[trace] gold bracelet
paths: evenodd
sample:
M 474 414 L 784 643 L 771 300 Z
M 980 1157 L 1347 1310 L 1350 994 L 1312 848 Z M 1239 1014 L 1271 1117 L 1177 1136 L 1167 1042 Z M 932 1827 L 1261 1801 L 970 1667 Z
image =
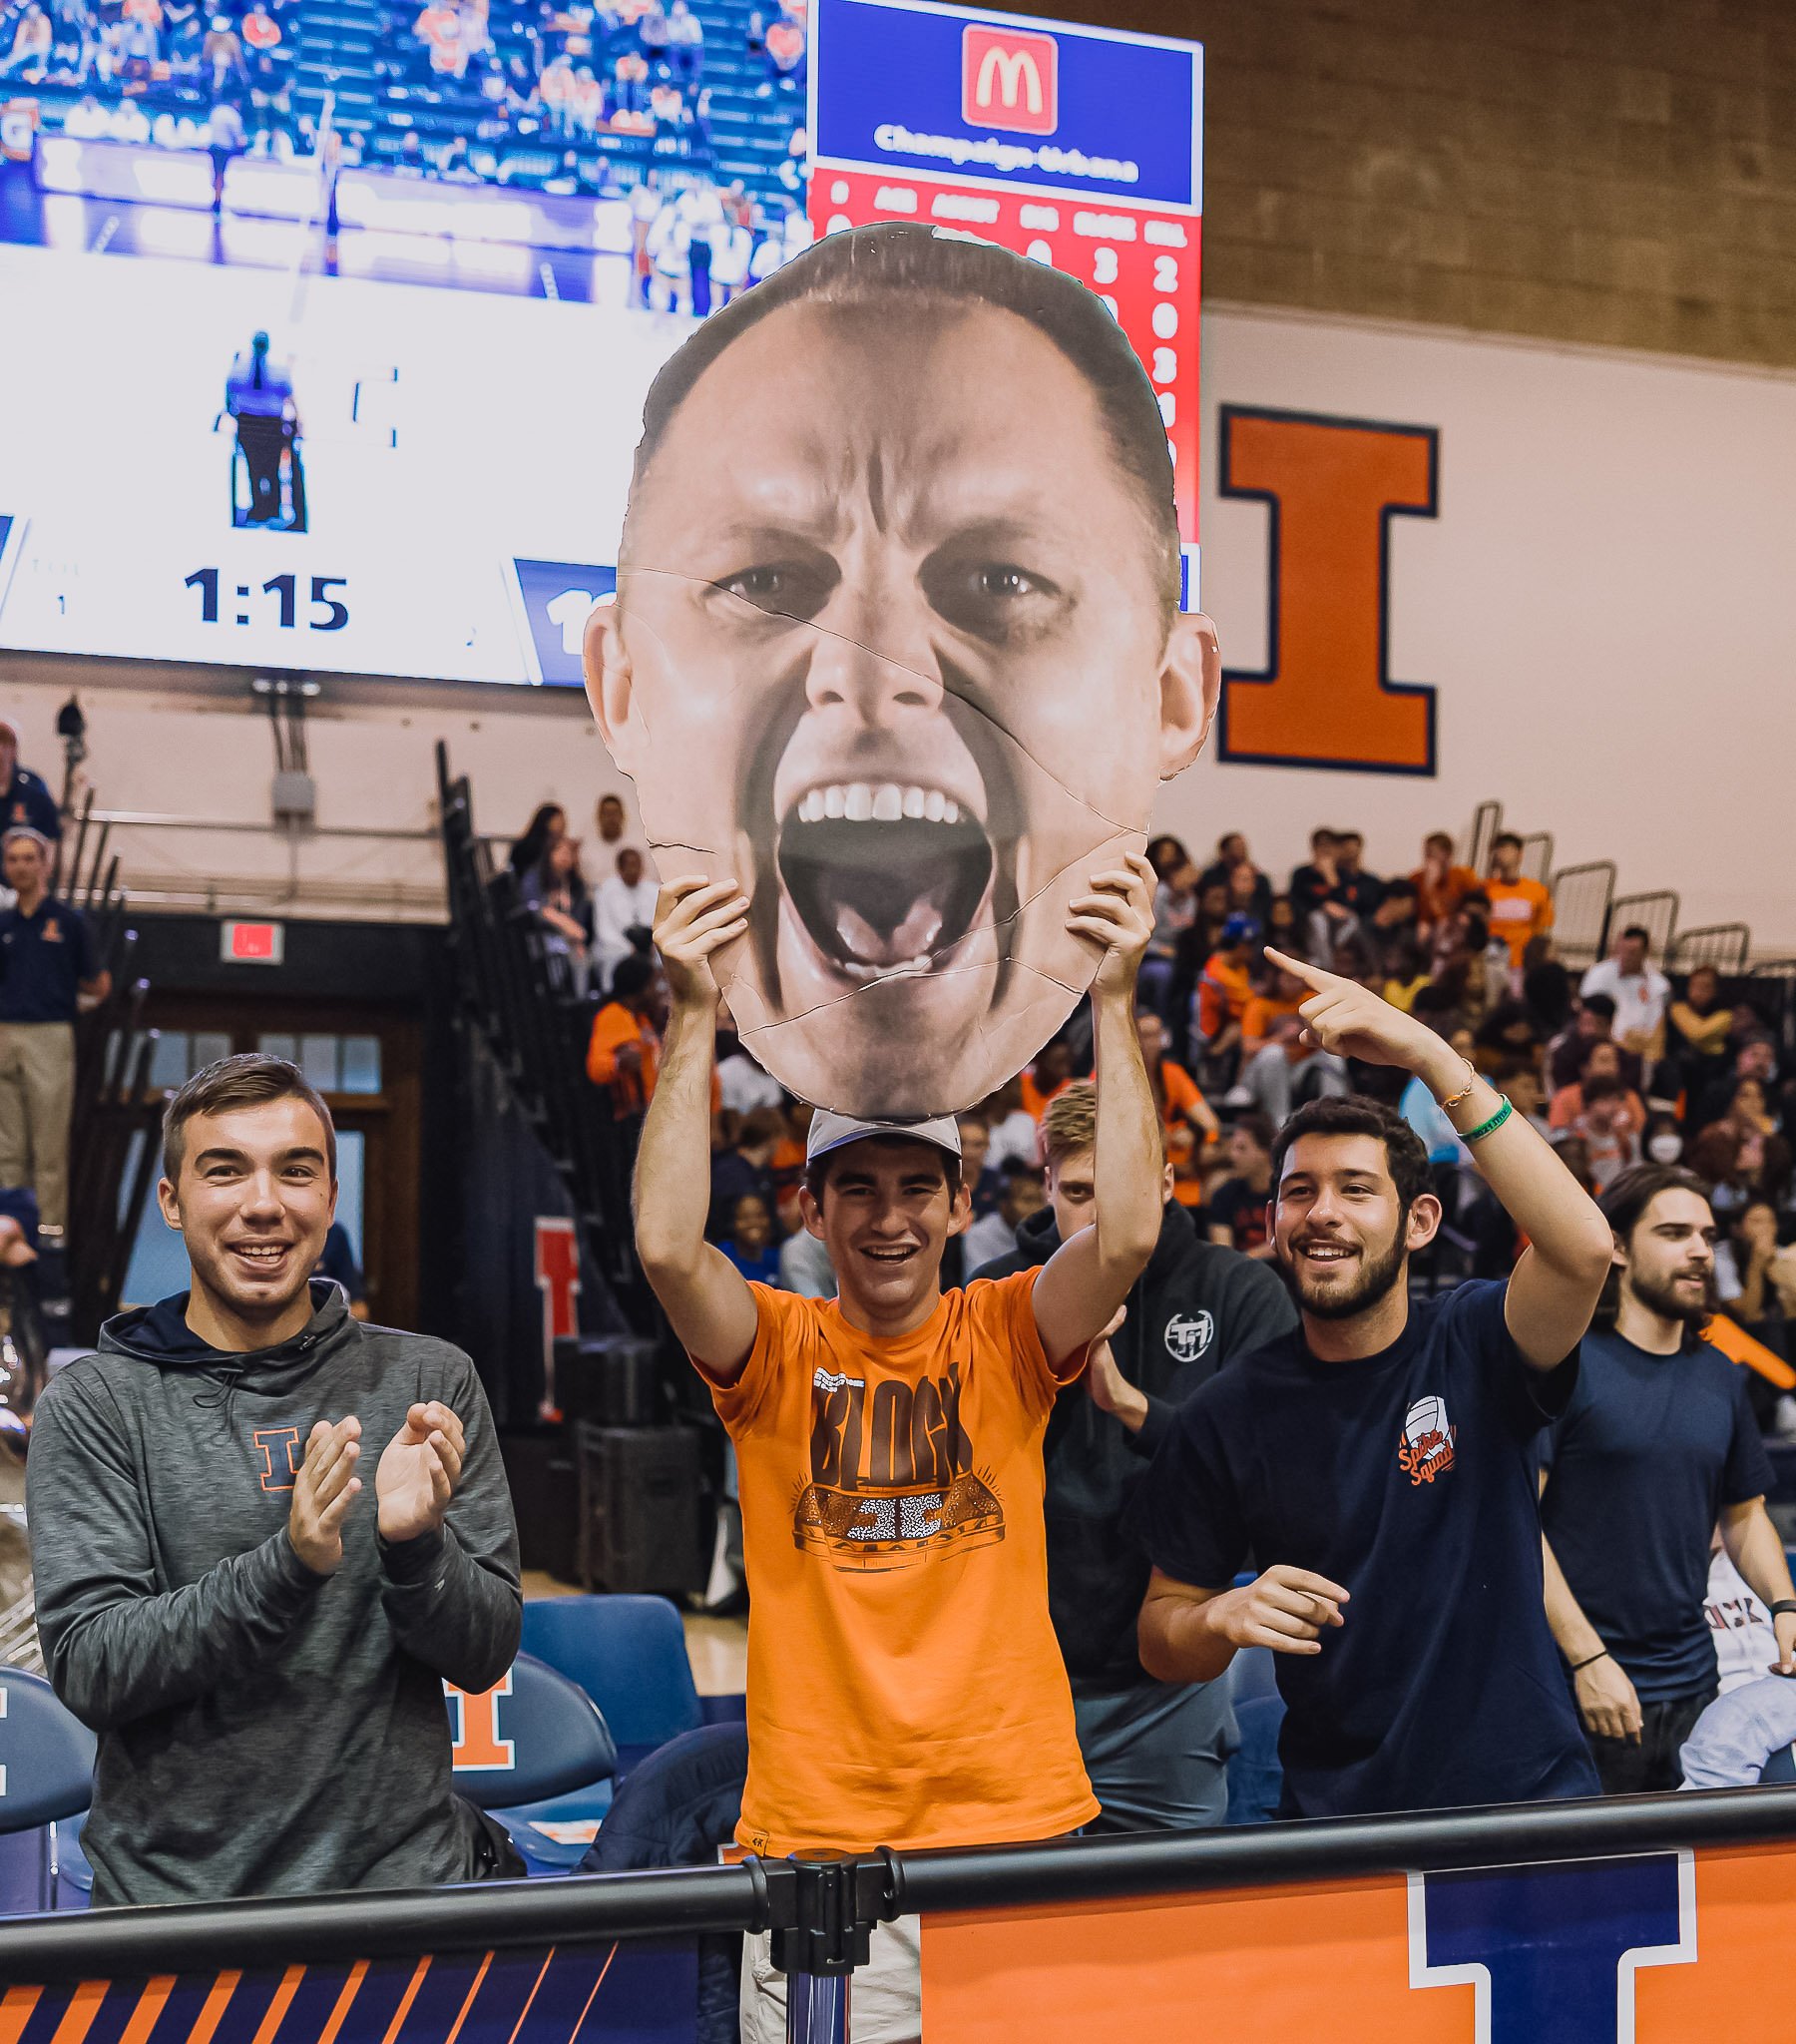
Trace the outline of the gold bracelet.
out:
M 1445 1111 L 1450 1111 L 1468 1099 L 1478 1083 L 1479 1075 L 1470 1060 L 1462 1059 L 1466 1066 L 1468 1077 L 1466 1085 L 1457 1092 L 1439 1101 L 1440 1107 Z

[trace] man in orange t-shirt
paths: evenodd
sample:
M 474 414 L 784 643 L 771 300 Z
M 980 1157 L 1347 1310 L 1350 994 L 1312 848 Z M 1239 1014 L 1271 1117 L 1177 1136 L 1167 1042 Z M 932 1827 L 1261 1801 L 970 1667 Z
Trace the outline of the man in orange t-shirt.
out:
M 1164 1025 L 1158 1015 L 1146 1009 L 1136 1015 L 1137 1036 L 1164 1133 L 1165 1155 L 1174 1172 L 1173 1197 L 1182 1207 L 1200 1207 L 1203 1203 L 1202 1165 L 1205 1146 L 1220 1140 L 1220 1124 L 1191 1075 L 1167 1055 Z
M 1474 869 L 1454 862 L 1454 840 L 1448 832 L 1436 830 L 1424 839 L 1424 863 L 1409 876 L 1416 889 L 1418 928 L 1425 933 L 1452 916 L 1468 893 L 1478 890 L 1480 883 Z
M 1135 977 L 1152 925 L 1152 869 L 1136 855 L 1071 902 L 1067 927 L 1102 953 L 1092 995 L 1101 1098 L 1095 1155 L 1097 1220 L 1041 1268 L 942 1293 L 942 1251 L 971 1218 L 953 1119 L 893 1126 L 816 1113 L 808 1131 L 803 1223 L 827 1249 L 839 1295 L 813 1300 L 748 1282 L 704 1237 L 708 1188 L 708 1085 L 717 995 L 709 954 L 746 930 L 746 899 L 731 881 L 676 880 L 666 891 L 656 939 L 674 998 L 671 1025 L 638 1157 L 637 1253 L 674 1331 L 706 1382 L 734 1445 L 751 1606 L 747 1690 L 749 1761 L 737 1840 L 761 1855 L 1033 1841 L 1074 1831 L 1100 1813 L 1078 1748 L 1073 1700 L 1048 1608 L 1043 1442 L 1058 1390 L 1072 1382 L 1153 1252 L 1160 1228 L 1159 1137 L 1132 1016 Z M 876 1930 L 872 1963 L 855 1977 L 856 2044 L 897 2044 L 921 2031 L 916 1919 Z M 784 1984 L 761 1937 L 746 1947 L 741 2012 L 743 2044 L 775 2044 L 785 2036 Z
M 1492 933 L 1508 945 L 1513 973 L 1520 974 L 1529 941 L 1553 927 L 1554 907 L 1550 891 L 1542 882 L 1521 876 L 1522 839 L 1513 832 L 1503 832 L 1493 841 L 1493 871 L 1484 888 L 1491 902 L 1490 925 Z
M 1251 972 L 1260 934 L 1259 925 L 1250 915 L 1235 913 L 1225 918 L 1219 945 L 1203 966 L 1197 990 L 1196 1031 L 1209 1057 L 1216 1060 L 1239 1048 L 1243 1015 L 1253 994 Z
M 658 993 L 656 968 L 652 960 L 637 954 L 620 961 L 613 975 L 612 997 L 596 1014 L 588 1046 L 587 1071 L 592 1082 L 612 1088 L 615 1115 L 621 1119 L 645 1110 L 656 1089 L 661 1053 L 661 1036 L 654 1019 Z

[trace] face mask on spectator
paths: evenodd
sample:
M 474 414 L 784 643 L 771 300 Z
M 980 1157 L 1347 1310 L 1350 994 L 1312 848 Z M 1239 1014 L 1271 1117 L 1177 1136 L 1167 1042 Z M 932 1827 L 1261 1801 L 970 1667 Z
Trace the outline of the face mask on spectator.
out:
M 1676 1163 L 1681 1156 L 1683 1148 L 1682 1138 L 1674 1132 L 1665 1132 L 1651 1137 L 1645 1146 L 1652 1161 L 1667 1165 Z

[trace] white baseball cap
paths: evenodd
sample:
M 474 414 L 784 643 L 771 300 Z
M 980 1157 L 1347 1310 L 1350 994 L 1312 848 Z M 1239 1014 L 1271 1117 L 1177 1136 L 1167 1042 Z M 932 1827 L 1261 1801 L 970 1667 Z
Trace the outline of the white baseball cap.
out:
M 807 1135 L 806 1164 L 849 1145 L 870 1138 L 892 1138 L 922 1142 L 938 1148 L 959 1160 L 963 1154 L 957 1121 L 949 1116 L 908 1123 L 862 1120 L 820 1109 L 813 1114 Z

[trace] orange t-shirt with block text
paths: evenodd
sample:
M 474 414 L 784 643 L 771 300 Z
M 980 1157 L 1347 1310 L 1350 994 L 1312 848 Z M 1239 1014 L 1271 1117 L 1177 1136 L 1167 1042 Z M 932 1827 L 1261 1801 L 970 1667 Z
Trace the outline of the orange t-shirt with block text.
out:
M 1078 1746 L 1072 1695 L 1048 1610 L 1043 1439 L 1058 1390 L 1084 1367 L 1083 1353 L 1057 1371 L 1045 1353 L 1034 1321 L 1035 1270 L 947 1291 L 925 1325 L 906 1337 L 876 1338 L 849 1325 L 838 1304 L 751 1285 L 759 1326 L 738 1382 L 709 1388 L 735 1449 L 750 1607 L 746 1702 L 750 1757 L 736 1840 L 761 1855 L 1033 1841 L 1076 1830 L 1099 1813 Z
M 1520 970 L 1529 941 L 1553 927 L 1554 907 L 1550 890 L 1540 881 L 1524 877 L 1510 883 L 1494 877 L 1484 884 L 1491 903 L 1489 922 L 1493 934 L 1503 939 L 1509 948 L 1512 966 Z

